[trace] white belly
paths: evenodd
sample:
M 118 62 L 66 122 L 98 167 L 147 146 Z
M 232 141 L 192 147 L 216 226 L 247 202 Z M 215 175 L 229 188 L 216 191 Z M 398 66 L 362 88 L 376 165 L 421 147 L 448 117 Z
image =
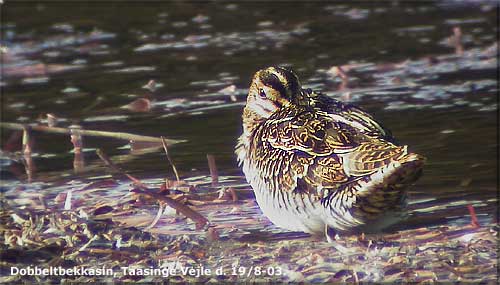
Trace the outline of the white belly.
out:
M 257 174 L 254 169 L 249 169 L 244 166 L 244 170 L 247 180 L 251 185 L 254 191 L 258 205 L 266 217 L 277 226 L 293 231 L 300 231 L 310 233 L 320 233 L 324 232 L 324 223 L 320 216 L 321 206 L 318 200 L 315 201 L 308 196 L 294 193 L 287 191 L 277 191 L 273 198 L 272 190 L 268 189 L 266 185 Z
M 359 219 L 352 216 L 349 208 L 353 205 L 347 205 L 341 206 L 343 201 L 334 201 L 340 205 L 332 205 L 333 209 L 322 204 L 319 199 L 315 199 L 305 194 L 296 193 L 289 191 L 277 191 L 273 196 L 273 192 L 263 180 L 259 174 L 259 170 L 248 161 L 245 160 L 245 149 L 241 148 L 237 153 L 247 180 L 253 188 L 257 202 L 264 215 L 268 217 L 271 222 L 280 227 L 293 231 L 299 231 L 317 234 L 323 234 L 325 230 L 325 224 L 334 229 L 341 232 L 346 231 L 376 232 L 400 221 L 404 218 L 401 212 L 395 212 L 389 211 L 378 216 L 374 217 Z

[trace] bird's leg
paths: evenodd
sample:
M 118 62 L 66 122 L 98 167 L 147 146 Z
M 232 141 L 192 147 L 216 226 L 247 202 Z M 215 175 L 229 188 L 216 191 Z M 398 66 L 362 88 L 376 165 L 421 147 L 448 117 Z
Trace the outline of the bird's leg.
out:
M 325 226 L 325 235 L 328 242 L 331 243 L 335 241 L 338 236 L 335 230 L 327 225 L 326 223 Z

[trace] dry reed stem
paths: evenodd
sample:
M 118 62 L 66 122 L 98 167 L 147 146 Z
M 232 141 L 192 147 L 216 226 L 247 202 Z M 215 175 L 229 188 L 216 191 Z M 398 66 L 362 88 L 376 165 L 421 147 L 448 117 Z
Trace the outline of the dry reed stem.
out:
M 176 177 L 177 181 L 180 181 L 179 175 L 175 166 L 175 165 L 172 160 L 168 152 L 167 145 L 167 143 L 164 137 L 162 136 L 161 135 L 162 144 L 167 158 L 172 167 L 174 173 Z
M 210 173 L 212 180 L 212 186 L 217 186 L 219 182 L 218 181 L 218 173 L 216 164 L 214 155 L 208 154 L 207 153 L 207 157 L 209 168 Z
M 96 149 L 96 153 L 101 159 L 104 163 L 114 171 L 123 175 L 129 178 L 134 184 L 135 185 L 142 188 L 147 189 L 147 186 L 142 183 L 142 182 L 131 175 L 130 175 L 122 170 L 112 162 L 109 158 L 101 149 Z
M 24 160 L 25 172 L 27 176 L 27 183 L 31 183 L 33 180 L 35 169 L 34 163 L 31 155 L 32 151 L 32 147 L 33 143 L 32 138 L 30 133 L 31 129 L 29 126 L 23 125 L 22 126 L 23 133 L 22 140 L 22 151 Z
M 201 228 L 209 222 L 206 218 L 196 211 L 187 206 L 168 197 L 160 194 L 145 190 L 139 189 L 134 189 L 133 192 L 135 193 L 147 195 L 153 198 L 166 203 L 169 206 L 177 210 L 181 213 L 195 222 L 197 230 Z
M 134 189 L 132 190 L 134 193 L 143 194 L 151 197 L 160 202 L 165 202 L 169 206 L 177 210 L 181 213 L 195 222 L 197 230 L 201 228 L 208 223 L 207 219 L 199 213 L 189 207 L 166 196 L 150 191 L 150 189 L 139 180 L 132 176 L 128 174 L 116 166 L 107 156 L 102 150 L 99 149 L 95 151 L 101 159 L 105 162 L 105 164 L 116 172 L 126 176 L 133 181 L 135 185 L 139 187 L 138 189 Z
M 154 227 L 160 219 L 162 215 L 164 210 L 164 206 L 162 202 L 161 204 L 160 202 L 158 211 L 155 217 L 151 223 L 151 224 L 145 227 L 144 230 L 148 230 Z
M 23 125 L 22 128 L 23 132 L 22 141 L 22 151 L 24 155 L 31 155 L 31 144 L 30 127 L 28 126 Z
M 48 113 L 46 114 L 47 120 L 47 125 L 50 127 L 55 127 L 57 124 L 57 118 L 54 114 Z
M 73 168 L 75 172 L 75 173 L 79 173 L 83 171 L 84 165 L 84 159 L 82 151 L 83 146 L 82 137 L 80 133 L 81 127 L 82 126 L 76 125 L 72 125 L 74 126 L 70 126 L 71 132 L 70 139 L 73 146 L 74 155 Z
M 94 130 L 80 130 L 80 134 L 86 136 L 109 137 L 126 140 L 131 140 L 153 142 L 162 142 L 161 138 L 139 135 L 121 132 L 98 131 Z M 56 127 L 52 127 L 39 125 L 28 125 L 32 131 L 37 131 L 50 133 L 71 134 L 71 129 L 67 128 Z M 0 122 L 0 127 L 8 129 L 12 129 L 23 130 L 26 125 L 15 123 Z M 166 139 L 168 145 L 172 145 L 177 143 L 184 142 L 183 140 Z
M 479 228 L 480 226 L 480 225 L 477 218 L 474 207 L 471 205 L 467 205 L 467 207 L 471 217 L 471 221 L 470 225 L 475 228 Z

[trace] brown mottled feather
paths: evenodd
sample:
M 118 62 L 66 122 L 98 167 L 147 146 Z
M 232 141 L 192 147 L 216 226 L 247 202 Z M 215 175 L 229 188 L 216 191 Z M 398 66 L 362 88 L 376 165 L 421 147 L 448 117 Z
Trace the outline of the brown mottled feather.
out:
M 366 225 L 379 218 L 386 212 L 403 210 L 405 198 L 404 188 L 418 178 L 424 159 L 419 155 L 407 152 L 407 146 L 398 146 L 390 132 L 368 114 L 357 107 L 334 100 L 322 94 L 302 89 L 297 77 L 289 71 L 277 68 L 269 68 L 257 72 L 252 83 L 243 116 L 244 133 L 240 138 L 236 151 L 247 178 L 254 188 L 259 204 L 267 216 L 277 225 L 294 230 L 317 232 L 321 222 L 341 230 L 347 230 Z M 325 209 L 317 213 L 320 206 Z

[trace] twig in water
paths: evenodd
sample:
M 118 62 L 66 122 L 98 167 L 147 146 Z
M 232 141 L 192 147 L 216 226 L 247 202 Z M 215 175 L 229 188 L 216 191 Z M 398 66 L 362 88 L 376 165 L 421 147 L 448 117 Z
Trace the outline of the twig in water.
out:
M 208 154 L 207 153 L 207 157 L 209 168 L 212 181 L 212 186 L 217 186 L 218 184 L 218 173 L 216 164 L 214 155 Z
M 167 158 L 172 167 L 174 173 L 176 177 L 177 181 L 180 181 L 180 179 L 176 168 L 174 163 L 173 162 L 168 152 L 167 146 L 167 142 L 166 142 L 164 137 L 162 135 L 161 138 L 164 150 Z
M 22 146 L 22 151 L 24 155 L 31 155 L 32 147 L 32 143 L 30 133 L 30 127 L 28 126 L 23 126 Z
M 164 206 L 162 202 L 161 204 L 160 202 L 158 211 L 155 217 L 151 223 L 151 224 L 145 227 L 144 230 L 148 230 L 154 227 L 157 223 L 161 217 L 163 213 L 164 209 Z
M 94 130 L 84 130 L 80 130 L 80 134 L 86 136 L 109 137 L 118 139 L 131 140 L 141 141 L 158 142 L 162 142 L 161 138 L 139 135 L 121 132 L 98 131 Z M 38 125 L 29 125 L 32 131 L 37 131 L 50 133 L 71 134 L 71 129 L 67 128 L 53 127 Z M 12 129 L 23 130 L 25 127 L 25 125 L 16 123 L 12 123 L 0 122 L 0 127 L 8 129 Z M 184 140 L 165 139 L 169 145 L 177 143 L 184 142 Z
M 77 125 L 72 125 L 71 127 L 70 125 L 71 133 L 71 142 L 73 145 L 74 154 L 74 158 L 73 165 L 75 173 L 78 173 L 82 171 L 84 167 L 84 162 L 82 150 L 83 146 L 82 139 L 81 133 L 80 135 L 81 126 Z
M 75 154 L 76 153 L 81 153 L 82 149 L 82 144 L 83 146 L 82 140 L 81 133 L 80 135 L 81 126 L 77 125 L 73 125 L 69 127 L 71 131 L 70 139 L 72 144 L 73 144 Z
M 33 179 L 33 176 L 35 169 L 34 163 L 31 155 L 32 151 L 33 140 L 32 139 L 30 134 L 31 128 L 28 126 L 23 126 L 22 147 L 25 169 L 27 176 L 28 183 L 31 183 Z
M 169 206 L 177 210 L 181 213 L 195 222 L 197 230 L 201 228 L 208 223 L 208 220 L 198 212 L 185 205 L 170 198 L 157 193 L 140 189 L 134 189 L 133 192 L 150 196 L 153 198 L 165 202 Z
M 475 228 L 479 228 L 480 226 L 480 225 L 477 218 L 475 211 L 472 205 L 468 204 L 467 207 L 469 211 L 471 218 L 471 226 L 473 226 Z
M 208 220 L 200 214 L 194 210 L 183 204 L 161 194 L 152 192 L 150 189 L 139 180 L 132 176 L 126 173 L 111 162 L 111 160 L 106 156 L 102 150 L 99 149 L 95 151 L 101 159 L 105 162 L 105 164 L 116 172 L 124 175 L 134 182 L 134 184 L 139 188 L 131 190 L 135 193 L 143 194 L 151 197 L 161 202 L 165 202 L 169 206 L 177 210 L 184 215 L 189 218 L 193 220 L 196 224 L 196 228 L 199 229 L 209 222 Z
M 453 30 L 453 35 L 449 38 L 450 44 L 454 46 L 455 50 L 455 53 L 458 55 L 462 55 L 464 51 L 462 41 L 462 31 L 461 31 L 460 27 L 454 27 Z
M 146 185 L 144 185 L 141 181 L 130 175 L 122 170 L 112 162 L 109 158 L 101 149 L 96 149 L 96 153 L 101 159 L 104 163 L 114 171 L 123 175 L 129 178 L 134 184 L 135 185 L 141 188 L 147 189 Z
M 49 113 L 45 116 L 47 116 L 47 123 L 49 127 L 55 127 L 57 124 L 57 117 L 53 114 Z

